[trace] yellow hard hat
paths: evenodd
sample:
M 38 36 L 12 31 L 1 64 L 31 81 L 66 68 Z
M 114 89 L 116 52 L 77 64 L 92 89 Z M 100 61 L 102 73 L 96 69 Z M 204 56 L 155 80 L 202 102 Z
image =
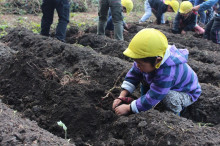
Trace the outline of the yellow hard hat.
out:
M 166 50 L 168 46 L 168 41 L 166 37 L 163 33 L 158 30 L 151 28 L 145 28 L 147 29 L 143 29 L 136 34 L 131 41 L 128 47 L 123 53 L 125 55 L 131 58 L 135 59 L 139 59 L 149 57 L 154 57 L 159 56 L 163 58 L 165 54 Z M 154 67 L 159 68 L 161 62 Z
M 185 14 L 191 11 L 193 7 L 192 3 L 188 1 L 185 1 L 181 3 L 180 7 L 179 12 Z
M 126 9 L 127 13 L 130 13 L 131 12 L 133 8 L 133 4 L 132 0 L 123 0 L 121 1 L 122 7 L 123 5 Z
M 179 2 L 176 0 L 165 0 L 165 4 L 170 5 L 176 14 L 178 12 L 179 6 Z

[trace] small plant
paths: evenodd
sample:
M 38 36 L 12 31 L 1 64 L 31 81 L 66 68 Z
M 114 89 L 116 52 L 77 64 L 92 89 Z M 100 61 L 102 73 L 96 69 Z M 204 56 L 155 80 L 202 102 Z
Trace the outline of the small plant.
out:
M 14 110 L 13 112 L 14 116 L 14 118 L 17 112 L 17 110 Z
M 41 30 L 41 24 L 33 22 L 31 22 L 31 29 L 33 33 L 39 34 Z
M 67 128 L 63 122 L 61 121 L 57 122 L 58 125 L 62 127 L 65 132 L 65 141 L 67 138 Z
M 208 127 L 206 126 L 212 127 L 215 125 L 211 123 L 207 123 L 199 122 L 198 125 L 200 127 Z

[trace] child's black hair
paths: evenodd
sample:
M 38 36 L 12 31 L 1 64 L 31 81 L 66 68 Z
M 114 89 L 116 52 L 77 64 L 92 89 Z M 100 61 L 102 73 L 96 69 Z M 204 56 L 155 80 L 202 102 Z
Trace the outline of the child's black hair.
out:
M 147 57 L 145 58 L 139 59 L 147 63 L 150 63 L 152 67 L 154 67 L 156 62 L 157 57 Z

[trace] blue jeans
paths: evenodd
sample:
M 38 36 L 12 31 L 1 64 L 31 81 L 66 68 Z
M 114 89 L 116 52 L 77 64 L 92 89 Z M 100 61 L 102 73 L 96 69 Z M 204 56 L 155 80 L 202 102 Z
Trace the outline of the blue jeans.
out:
M 149 19 L 149 18 L 152 14 L 151 6 L 150 5 L 148 1 L 149 0 L 146 0 L 144 5 L 145 7 L 145 13 L 139 21 L 140 22 L 144 22 Z M 161 16 L 161 23 L 164 24 L 165 23 L 164 14 Z
M 58 14 L 59 20 L 56 30 L 56 37 L 58 40 L 65 41 L 66 33 L 67 24 L 69 23 L 69 11 L 70 7 L 69 2 L 68 0 L 43 0 L 43 3 L 41 7 L 42 9 L 43 14 L 41 22 L 41 34 L 45 36 L 49 36 L 50 28 L 50 27 L 53 22 L 53 21 L 54 12 L 55 8 Z

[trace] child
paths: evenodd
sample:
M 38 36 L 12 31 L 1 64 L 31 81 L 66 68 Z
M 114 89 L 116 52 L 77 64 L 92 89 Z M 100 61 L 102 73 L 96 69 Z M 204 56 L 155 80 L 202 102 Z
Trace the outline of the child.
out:
M 157 20 L 156 21 L 157 24 L 165 23 L 164 17 L 164 13 L 167 12 L 173 12 L 177 13 L 177 12 L 179 8 L 179 2 L 176 0 L 166 0 L 165 2 L 162 0 L 146 0 L 145 3 L 145 13 L 139 21 L 139 23 L 142 23 L 146 21 L 152 14 L 152 12 L 153 12 Z
M 216 13 L 215 15 L 210 22 L 206 25 L 204 37 L 205 38 L 209 40 L 211 40 L 215 43 L 220 44 L 220 0 L 209 0 L 205 2 L 204 2 L 201 4 L 194 7 L 193 8 L 194 11 L 198 11 L 198 10 L 202 11 L 206 10 L 210 8 L 216 4 L 218 5 L 217 10 L 216 8 Z
M 112 107 L 117 115 L 125 115 L 131 112 L 134 113 L 138 113 L 142 111 L 146 111 L 154 107 L 161 101 L 166 105 L 167 109 L 172 111 L 175 113 L 179 113 L 183 108 L 188 106 L 197 100 L 201 93 L 201 87 L 198 81 L 197 75 L 187 63 L 188 55 L 188 50 L 184 49 L 177 49 L 174 45 L 170 46 L 165 35 L 156 29 L 148 28 L 149 29 L 144 29 L 137 33 L 131 41 L 127 49 L 123 53 L 127 56 L 134 59 L 134 63 L 132 68 L 128 72 L 122 85 L 122 90 L 118 99 L 114 100 Z M 122 100 L 135 90 L 139 83 L 142 83 L 142 88 L 146 88 L 146 84 L 150 85 L 150 89 L 139 98 L 133 101 L 129 104 L 122 104 Z
M 204 29 L 197 24 L 196 23 L 196 13 L 192 11 L 193 6 L 191 2 L 187 1 L 185 1 L 181 3 L 180 7 L 179 12 L 176 16 L 174 22 L 174 24 L 172 30 L 173 33 L 177 33 L 186 34 L 186 31 L 190 31 L 194 30 L 197 34 L 202 34 L 204 33 Z
M 122 3 L 123 10 L 121 11 L 124 13 L 128 13 L 128 14 L 132 11 L 133 7 L 133 2 L 130 0 L 122 0 L 121 4 Z M 114 25 L 112 19 L 111 11 L 109 8 L 108 18 L 106 27 L 107 28 L 105 29 L 110 31 L 111 34 L 114 29 Z M 128 26 L 123 20 L 123 27 L 125 32 L 127 32 L 128 28 Z

